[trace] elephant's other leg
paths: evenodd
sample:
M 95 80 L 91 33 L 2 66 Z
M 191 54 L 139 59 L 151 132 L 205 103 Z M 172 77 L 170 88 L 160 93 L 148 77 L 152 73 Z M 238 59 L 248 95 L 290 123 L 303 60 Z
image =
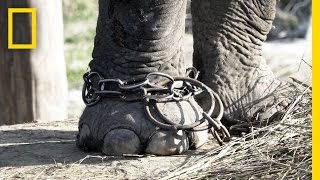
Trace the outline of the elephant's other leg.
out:
M 288 84 L 277 79 L 267 65 L 261 54 L 261 48 L 271 27 L 276 11 L 276 0 L 206 0 L 192 1 L 193 30 L 194 36 L 194 65 L 201 71 L 200 79 L 220 95 L 225 107 L 225 111 L 224 118 L 230 122 L 237 120 L 251 122 L 257 119 L 267 119 L 276 112 L 283 110 L 288 104 L 287 96 L 289 91 Z
M 182 40 L 184 32 L 184 28 L 186 5 L 186 0 L 162 0 L 158 1 L 152 0 L 122 1 L 110 0 L 99 0 L 99 16 L 98 20 L 93 55 L 93 59 L 90 63 L 90 69 L 101 74 L 105 78 L 117 78 L 122 80 L 145 77 L 145 75 L 151 72 L 163 72 L 175 76 L 181 75 L 185 73 L 184 62 L 182 48 Z M 114 98 L 105 98 L 96 105 L 91 107 L 86 107 L 80 119 L 79 125 L 78 146 L 87 149 L 94 149 L 103 151 L 106 155 L 117 155 L 137 153 L 147 153 L 163 155 L 167 155 L 181 153 L 185 151 L 189 148 L 189 143 L 185 132 L 159 130 L 156 126 L 149 121 L 145 114 L 143 102 L 126 102 L 120 99 Z M 190 104 L 183 102 L 175 104 L 171 102 L 164 105 L 162 111 L 167 117 L 176 122 L 189 124 L 198 116 L 197 112 Z M 200 109 L 197 105 L 196 109 Z

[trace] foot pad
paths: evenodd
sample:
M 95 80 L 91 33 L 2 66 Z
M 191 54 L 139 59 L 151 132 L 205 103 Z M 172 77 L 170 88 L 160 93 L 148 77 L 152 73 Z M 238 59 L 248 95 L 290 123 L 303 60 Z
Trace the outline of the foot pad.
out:
M 136 133 L 130 130 L 126 129 L 116 129 L 109 132 L 109 133 L 105 135 L 102 150 L 106 155 L 114 155 L 133 154 L 141 154 L 143 149 L 143 147 L 138 136 L 137 137 Z

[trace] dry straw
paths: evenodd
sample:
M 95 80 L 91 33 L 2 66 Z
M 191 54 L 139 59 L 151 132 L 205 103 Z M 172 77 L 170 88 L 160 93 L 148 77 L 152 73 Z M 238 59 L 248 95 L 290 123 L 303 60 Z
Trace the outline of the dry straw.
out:
M 290 105 L 286 113 L 276 122 L 267 126 L 259 128 L 252 128 L 252 132 L 241 138 L 236 139 L 229 143 L 221 147 L 212 150 L 201 157 L 195 158 L 163 178 L 161 179 L 206 179 L 204 178 L 216 179 L 293 179 L 291 178 L 311 179 L 311 148 L 312 144 L 311 139 L 312 134 L 311 129 L 311 88 L 307 87 L 304 91 L 300 91 L 296 90 L 296 92 L 301 92 Z M 305 88 L 305 84 L 298 85 Z

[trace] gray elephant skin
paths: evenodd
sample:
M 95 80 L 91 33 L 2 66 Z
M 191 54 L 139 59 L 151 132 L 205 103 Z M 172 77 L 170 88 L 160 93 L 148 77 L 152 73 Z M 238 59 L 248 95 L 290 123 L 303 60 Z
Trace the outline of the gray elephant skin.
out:
M 221 98 L 224 106 L 223 123 L 229 126 L 244 123 L 250 123 L 270 118 L 277 112 L 283 111 L 290 100 L 286 95 L 291 86 L 285 82 L 278 80 L 266 64 L 261 54 L 262 45 L 271 29 L 276 10 L 276 0 L 193 0 L 191 4 L 193 23 L 194 51 L 193 58 L 193 64 L 200 72 L 199 80 L 206 84 L 216 92 Z M 186 0 L 99 0 L 99 14 L 94 42 L 93 59 L 89 64 L 91 71 L 98 72 L 105 78 L 117 78 L 123 80 L 133 78 L 140 78 L 151 72 L 161 72 L 175 76 L 185 76 L 185 70 L 182 43 L 185 28 Z M 84 150 L 92 150 L 101 151 L 107 155 L 138 154 L 145 153 L 159 155 L 167 155 L 180 154 L 191 148 L 198 148 L 206 142 L 208 136 L 206 131 L 195 132 L 175 131 L 169 131 L 158 128 L 146 118 L 143 107 L 143 102 L 126 102 L 120 99 L 112 98 L 105 98 L 93 107 L 86 107 L 79 121 L 79 133 L 77 137 L 77 145 Z M 194 100 L 177 102 L 169 102 L 161 104 L 162 111 L 168 118 L 175 122 L 185 124 L 193 123 L 198 116 L 201 109 L 199 105 L 206 107 L 206 98 L 199 98 L 196 104 Z

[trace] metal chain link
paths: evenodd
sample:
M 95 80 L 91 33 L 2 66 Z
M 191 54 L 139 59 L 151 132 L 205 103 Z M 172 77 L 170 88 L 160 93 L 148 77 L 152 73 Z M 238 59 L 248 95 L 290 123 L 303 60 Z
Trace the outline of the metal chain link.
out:
M 167 74 L 159 72 L 153 72 L 146 75 L 145 78 L 127 80 L 123 81 L 119 79 L 105 79 L 97 72 L 89 71 L 83 75 L 84 83 L 82 91 L 82 96 L 84 103 L 88 106 L 94 106 L 103 98 L 120 98 L 127 102 L 139 101 L 143 101 L 146 115 L 151 122 L 160 128 L 167 130 L 201 131 L 209 129 L 220 145 L 225 141 L 230 140 L 230 135 L 228 131 L 221 121 L 223 113 L 223 105 L 221 100 L 217 94 L 210 88 L 196 79 L 200 73 L 194 68 L 189 68 L 187 71 L 187 77 L 173 77 Z M 158 103 L 173 101 L 185 101 L 201 93 L 206 93 L 209 95 L 211 104 L 208 112 L 202 112 L 202 118 L 189 125 L 183 125 L 175 123 L 163 115 L 158 107 Z M 211 117 L 215 108 L 220 109 L 217 117 Z M 150 111 L 150 109 L 154 109 L 161 121 L 154 117 Z M 161 79 L 161 81 L 155 81 L 155 79 Z M 188 78 L 192 76 L 194 78 Z

